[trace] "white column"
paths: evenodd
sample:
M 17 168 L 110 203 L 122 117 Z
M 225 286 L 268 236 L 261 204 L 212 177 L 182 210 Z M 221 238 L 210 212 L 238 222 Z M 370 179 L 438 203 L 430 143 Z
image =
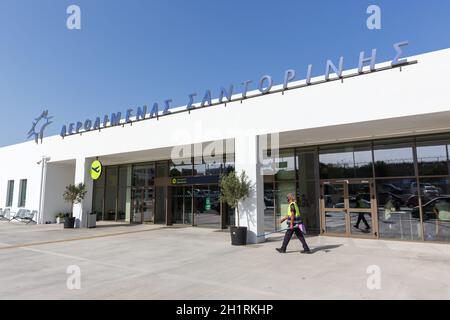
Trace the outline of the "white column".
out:
M 127 223 L 131 223 L 132 222 L 131 201 L 131 187 L 129 187 L 132 183 L 132 165 L 128 165 L 127 168 L 127 182 L 126 187 L 127 185 L 126 198 L 126 202 L 125 213 L 126 217 L 125 220 Z
M 264 190 L 263 177 L 261 173 L 260 163 L 258 160 L 258 136 L 254 135 L 248 136 L 235 137 L 235 163 L 236 171 L 239 175 L 244 169 L 250 180 L 252 185 L 249 197 L 239 204 L 240 222 L 240 226 L 247 226 L 247 243 L 259 243 L 265 241 L 264 232 Z
M 85 198 L 82 202 L 78 204 L 74 204 L 73 211 L 73 215 L 76 219 L 75 226 L 77 228 L 83 228 L 87 227 L 87 223 L 88 215 L 91 211 L 92 207 L 93 181 L 90 176 L 89 171 L 91 160 L 84 158 L 76 158 L 75 180 L 74 182 L 76 186 L 80 183 L 84 183 L 86 187 L 87 192 Z

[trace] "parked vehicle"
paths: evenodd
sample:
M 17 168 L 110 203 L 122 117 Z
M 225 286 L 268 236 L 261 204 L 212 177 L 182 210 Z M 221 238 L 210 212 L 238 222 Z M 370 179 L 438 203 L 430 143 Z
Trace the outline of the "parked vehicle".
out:
M 446 220 L 450 218 L 450 196 L 443 196 L 441 197 L 437 197 L 428 202 L 423 205 L 423 220 L 438 219 Z M 413 208 L 412 213 L 412 217 L 416 219 L 420 219 L 420 213 L 419 206 Z
M 435 197 L 440 195 L 441 191 L 439 188 L 429 183 L 420 183 L 420 194 L 423 195 L 431 196 L 435 196 Z M 411 185 L 411 193 L 414 194 L 418 194 L 417 182 L 413 182 Z

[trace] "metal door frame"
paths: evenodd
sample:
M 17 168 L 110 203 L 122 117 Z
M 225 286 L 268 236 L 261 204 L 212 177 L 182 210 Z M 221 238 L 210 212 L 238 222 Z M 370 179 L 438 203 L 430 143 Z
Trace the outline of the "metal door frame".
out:
M 320 214 L 321 234 L 329 236 L 333 236 L 354 238 L 375 239 L 379 238 L 377 212 L 377 203 L 376 198 L 375 183 L 373 179 L 335 179 L 333 180 L 324 180 L 320 181 Z M 371 207 L 370 209 L 352 208 L 350 207 L 349 192 L 349 184 L 368 184 L 369 187 Z M 372 232 L 365 235 L 351 234 L 351 213 L 356 213 L 360 212 L 371 214 L 372 228 Z M 324 185 L 339 185 L 343 186 L 344 208 L 326 208 L 325 204 L 324 189 Z M 345 232 L 343 233 L 326 232 L 326 219 L 325 214 L 328 212 L 344 212 L 345 216 Z
M 141 217 L 141 221 L 139 222 L 134 221 L 134 219 L 133 219 L 132 223 L 142 224 L 147 223 L 154 223 L 155 217 L 155 188 L 154 186 L 150 187 L 148 186 L 146 187 L 131 187 L 131 195 L 138 190 L 142 192 L 140 197 L 138 199 L 140 200 L 139 213 Z M 144 211 L 142 205 L 142 203 L 145 197 L 145 191 L 150 189 L 154 190 L 153 191 L 152 201 L 153 213 L 153 220 L 148 222 L 144 221 Z M 134 212 L 135 207 L 133 204 L 133 199 L 130 199 L 132 203 L 131 208 L 131 212 L 134 216 L 133 210 Z

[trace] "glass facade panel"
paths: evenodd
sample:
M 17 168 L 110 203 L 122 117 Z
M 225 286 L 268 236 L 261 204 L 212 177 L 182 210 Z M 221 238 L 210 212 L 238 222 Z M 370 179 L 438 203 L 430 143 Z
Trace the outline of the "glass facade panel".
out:
M 180 159 L 175 163 L 171 161 L 169 171 L 170 177 L 187 176 L 192 176 L 193 174 L 193 169 L 192 160 L 188 158 L 189 159 Z
M 219 187 L 211 185 L 212 186 L 193 186 L 193 201 L 194 225 L 201 227 L 220 228 L 221 223 L 219 193 Z
M 161 178 L 168 177 L 169 175 L 169 171 L 168 162 L 166 161 L 156 162 L 156 176 L 157 178 Z
M 326 231 L 327 233 L 336 234 L 345 234 L 346 230 L 346 213 L 343 211 L 337 212 L 333 212 L 329 211 L 331 212 L 325 212 L 325 221 Z
M 143 165 L 137 165 L 133 166 L 132 181 L 132 186 L 135 187 L 149 187 L 154 185 L 155 172 L 154 165 L 152 164 L 145 164 Z
M 422 146 L 417 145 L 417 159 L 419 171 L 419 175 L 423 176 L 438 175 L 448 175 L 447 147 L 446 145 Z
M 202 160 L 202 163 L 194 164 L 194 170 L 193 174 L 196 176 L 200 176 L 219 175 L 224 171 L 224 164 L 223 155 L 221 155 L 216 157 L 205 160 Z
M 95 180 L 93 186 L 93 211 L 97 216 L 97 220 L 102 220 L 103 218 L 103 207 L 104 203 L 105 187 L 105 178 L 106 174 L 104 173 L 103 173 L 98 180 Z
M 183 202 L 184 200 L 184 208 L 183 223 L 186 224 L 192 225 L 193 221 L 192 220 L 193 215 L 192 211 L 193 199 L 193 188 L 190 186 L 185 186 L 184 189 Z
M 275 222 L 274 197 L 274 185 L 272 177 L 268 176 L 264 176 L 264 213 L 264 225 L 265 231 L 270 232 L 274 231 L 276 226 Z
M 295 156 L 294 150 L 280 150 L 279 157 L 275 159 L 276 167 L 275 179 L 278 181 L 289 180 L 296 180 L 296 170 L 297 166 L 296 161 L 297 160 Z M 290 192 L 296 192 L 294 190 Z
M 276 229 L 279 230 L 286 229 L 287 227 L 286 221 L 280 224 L 280 219 L 288 214 L 288 209 L 289 205 L 287 201 L 287 194 L 291 193 L 294 194 L 296 193 L 296 181 L 294 180 L 292 181 L 280 181 L 275 183 L 275 187 L 276 187 L 274 191 L 275 201 L 276 206 L 275 213 Z
M 167 191 L 167 187 L 161 187 L 157 186 L 159 187 L 155 187 L 156 192 L 155 197 L 155 223 L 162 224 L 166 223 L 166 203 Z
M 317 171 L 317 155 L 315 150 L 310 151 L 297 151 L 298 162 L 297 160 L 298 168 L 297 197 L 298 204 L 302 215 L 302 219 L 307 232 L 312 233 L 320 233 L 320 218 L 318 214 L 319 210 L 318 180 Z
M 116 220 L 119 221 L 125 221 L 126 217 L 127 196 L 127 192 L 129 192 L 128 178 L 128 174 L 129 168 L 126 166 L 121 166 L 119 169 L 119 179 L 118 184 L 119 182 L 118 191 L 118 204 L 117 202 L 118 207 Z
M 185 210 L 184 209 L 184 187 L 173 187 L 171 191 L 172 191 L 172 211 L 173 223 L 176 224 L 181 224 L 185 223 L 184 214 Z
M 377 180 L 378 219 L 379 231 L 380 238 L 389 239 L 412 240 L 421 240 L 422 236 L 419 210 L 414 210 L 418 202 L 418 193 L 416 179 L 392 179 L 384 180 Z
M 115 221 L 116 219 L 117 202 L 118 182 L 118 167 L 107 167 L 105 176 L 106 181 L 105 192 L 105 202 L 104 207 L 103 220 L 110 221 Z
M 324 190 L 324 202 L 325 208 L 344 208 L 344 185 L 340 184 L 326 184 L 323 186 Z
M 352 235 L 361 235 L 370 234 L 373 227 L 372 215 L 370 213 L 364 212 L 351 212 L 350 215 L 350 227 L 351 225 L 350 231 Z
M 404 143 L 400 144 L 386 144 L 376 145 L 374 150 L 375 170 L 376 177 L 392 177 L 413 176 L 415 175 L 412 143 Z
M 450 242 L 450 186 L 448 177 L 444 177 L 442 178 L 420 178 L 420 191 L 421 195 L 424 229 L 424 239 L 427 241 L 435 241 Z M 419 213 L 419 208 L 415 206 L 414 211 L 416 215 Z
M 192 186 L 181 186 L 179 187 L 172 187 L 172 201 L 173 223 L 177 224 L 181 224 L 192 225 L 192 214 L 193 216 L 192 209 Z
M 321 179 L 359 178 L 367 178 L 373 176 L 372 161 L 372 153 L 370 145 L 363 145 L 359 146 L 347 146 L 339 147 L 327 150 L 328 149 L 321 149 L 319 157 L 320 167 L 320 175 Z

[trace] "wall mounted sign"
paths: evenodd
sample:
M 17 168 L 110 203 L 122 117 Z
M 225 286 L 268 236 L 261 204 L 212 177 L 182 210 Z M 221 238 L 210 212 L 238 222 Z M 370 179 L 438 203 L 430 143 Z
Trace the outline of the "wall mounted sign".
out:
M 97 180 L 101 177 L 102 171 L 102 167 L 103 169 L 101 162 L 97 160 L 95 160 L 91 165 L 90 172 L 91 177 L 93 180 Z
M 155 102 L 150 110 L 147 106 L 127 109 L 125 113 L 119 112 L 109 114 L 102 116 L 98 116 L 94 119 L 88 119 L 71 123 L 62 127 L 60 134 L 63 138 L 71 135 L 108 128 L 144 120 L 156 118 L 176 113 L 194 110 L 195 109 L 237 101 L 241 101 L 263 95 L 325 83 L 329 81 L 337 80 L 392 68 L 414 63 L 402 58 L 403 52 L 403 47 L 407 46 L 410 42 L 404 41 L 393 45 L 396 54 L 391 62 L 390 66 L 378 69 L 375 68 L 377 53 L 377 49 L 373 49 L 370 56 L 367 56 L 365 52 L 360 52 L 357 73 L 350 75 L 343 76 L 344 66 L 344 57 L 340 57 L 338 66 L 331 60 L 326 60 L 325 75 L 324 80 L 312 81 L 313 77 L 313 65 L 309 64 L 307 68 L 305 84 L 299 85 L 290 85 L 296 78 L 296 71 L 291 69 L 285 71 L 283 85 L 282 89 L 273 90 L 273 78 L 269 75 L 262 76 L 256 84 L 256 88 L 250 88 L 253 81 L 249 80 L 242 82 L 241 93 L 236 95 L 233 84 L 226 88 L 222 87 L 219 91 L 219 98 L 213 104 L 211 90 L 207 89 L 203 94 L 198 97 L 202 98 L 195 102 L 198 93 L 192 93 L 188 95 L 188 102 L 185 109 L 181 111 L 170 111 L 172 99 L 165 100 L 161 107 L 159 103 Z M 257 89 L 258 93 L 250 95 L 247 93 L 253 89 Z M 364 71 L 364 66 L 369 66 L 368 70 Z M 336 75 L 331 79 L 332 74 Z
M 215 184 L 219 183 L 220 176 L 216 175 L 212 175 L 210 176 L 204 176 L 184 177 L 177 177 L 171 178 L 171 184 L 175 186 L 178 185 L 184 185 L 205 184 Z
M 47 126 L 49 126 L 52 122 L 53 121 L 49 121 L 54 117 L 49 117 L 48 114 L 48 110 L 44 110 L 40 116 L 33 121 L 32 126 L 28 133 L 28 138 L 34 137 L 36 144 L 38 144 L 40 139 L 41 144 L 44 136 L 44 132 Z

